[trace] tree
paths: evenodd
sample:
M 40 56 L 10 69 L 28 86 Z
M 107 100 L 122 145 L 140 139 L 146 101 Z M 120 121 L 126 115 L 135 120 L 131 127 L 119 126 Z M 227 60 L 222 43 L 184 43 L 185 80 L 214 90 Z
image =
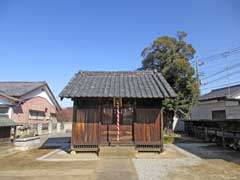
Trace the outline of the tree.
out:
M 151 45 L 143 50 L 141 54 L 143 58 L 141 70 L 154 69 L 162 73 L 165 78 L 175 91 L 177 95 L 174 99 L 169 98 L 164 100 L 163 104 L 166 109 L 171 111 L 177 114 L 181 114 L 186 117 L 188 116 L 191 109 L 194 104 L 198 101 L 199 93 L 199 88 L 198 83 L 194 75 L 194 68 L 190 65 L 189 61 L 194 58 L 195 50 L 192 45 L 187 43 L 185 40 L 187 33 L 182 31 L 177 31 L 177 37 L 162 36 L 153 41 Z

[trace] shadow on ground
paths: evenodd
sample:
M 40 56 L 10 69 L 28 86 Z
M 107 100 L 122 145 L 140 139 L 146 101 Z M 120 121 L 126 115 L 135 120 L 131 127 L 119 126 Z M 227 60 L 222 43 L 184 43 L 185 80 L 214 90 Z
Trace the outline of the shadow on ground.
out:
M 231 149 L 216 145 L 215 143 L 208 143 L 201 140 L 195 138 L 189 137 L 183 135 L 180 137 L 178 137 L 174 144 L 180 148 L 197 156 L 203 159 L 221 159 L 226 161 L 231 162 L 238 164 L 240 164 L 240 153 L 239 151 L 235 151 Z
M 42 145 L 39 149 L 61 149 L 67 152 L 68 152 L 70 147 L 71 137 L 49 137 Z

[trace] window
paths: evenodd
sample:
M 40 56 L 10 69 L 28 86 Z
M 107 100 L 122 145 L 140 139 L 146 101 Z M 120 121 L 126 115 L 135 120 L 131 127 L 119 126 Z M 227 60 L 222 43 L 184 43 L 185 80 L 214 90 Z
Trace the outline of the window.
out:
M 32 120 L 44 120 L 45 116 L 45 113 L 41 111 L 34 111 L 30 110 L 29 113 L 29 119 Z
M 131 108 L 122 108 L 122 113 L 121 124 L 126 125 L 131 125 L 133 121 L 133 108 L 129 107 Z
M 226 114 L 225 110 L 220 110 L 216 111 L 212 111 L 212 120 L 226 120 Z
M 8 116 L 8 112 L 9 108 L 7 107 L 0 107 L 0 116 Z
M 115 123 L 113 121 L 113 109 L 111 108 L 105 108 L 107 107 L 103 108 L 103 113 L 102 124 L 104 125 L 111 124 Z

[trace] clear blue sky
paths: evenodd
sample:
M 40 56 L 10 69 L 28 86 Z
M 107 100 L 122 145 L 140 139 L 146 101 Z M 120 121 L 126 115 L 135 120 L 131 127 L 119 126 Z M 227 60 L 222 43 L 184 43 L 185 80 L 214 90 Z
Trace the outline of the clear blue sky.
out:
M 105 1 L 77 0 L 79 1 L 45 0 L 31 0 L 27 1 L 23 0 L 0 0 L 0 49 L 1 71 L 0 81 L 28 81 L 45 80 L 48 82 L 54 93 L 57 96 L 73 75 L 75 73 L 80 70 L 133 70 L 139 67 L 142 59 L 140 53 L 143 48 L 149 45 L 156 37 L 164 35 L 175 36 L 177 30 L 183 30 L 189 33 L 187 40 L 196 48 L 198 57 L 205 57 L 240 45 L 240 1 L 236 0 L 227 0 L 175 1 L 168 0 L 164 1 L 159 0 L 153 1 L 149 0 L 141 1 L 137 0 Z M 63 101 L 61 105 L 65 106 L 72 105 L 67 101 Z M 210 66 L 204 66 L 210 70 Z

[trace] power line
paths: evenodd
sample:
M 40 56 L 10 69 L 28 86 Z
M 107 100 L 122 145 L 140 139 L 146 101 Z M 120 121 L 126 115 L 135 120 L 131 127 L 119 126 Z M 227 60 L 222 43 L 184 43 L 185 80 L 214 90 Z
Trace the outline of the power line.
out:
M 216 61 L 217 60 L 225 58 L 236 54 L 240 54 L 240 49 L 238 52 L 232 53 L 228 55 L 223 56 L 218 58 L 208 60 L 207 63 Z
M 240 47 L 237 47 L 223 52 L 221 53 L 215 54 L 204 58 L 200 58 L 200 60 L 204 61 L 208 60 L 209 61 L 207 62 L 212 61 L 223 58 L 227 56 L 229 56 L 240 53 Z
M 230 86 L 236 85 L 240 83 L 240 81 L 235 81 L 237 82 L 233 82 L 229 84 L 226 84 L 215 86 L 210 87 L 206 88 L 202 88 L 202 90 L 206 90 L 216 88 L 226 87 L 228 85 L 232 85 Z
M 202 80 L 209 79 L 218 75 L 227 71 L 228 70 L 234 69 L 240 66 L 240 63 L 237 63 L 227 68 L 225 68 L 222 70 L 212 74 L 206 77 L 202 78 Z
M 240 83 L 240 81 L 235 82 L 231 83 L 229 78 L 235 75 L 240 73 L 240 70 L 238 69 L 234 71 L 231 70 L 238 68 L 239 66 L 240 68 L 240 64 L 239 62 L 229 66 L 229 62 L 231 62 L 232 60 L 232 59 L 229 61 L 227 57 L 240 53 L 240 45 L 239 47 L 233 48 L 228 50 L 221 53 L 214 54 L 210 56 L 203 58 L 198 59 L 198 61 L 202 61 L 206 66 L 206 63 L 213 62 L 219 59 L 225 59 L 225 61 L 221 61 L 221 64 L 218 64 L 214 63 L 214 65 L 211 65 L 207 64 L 208 67 L 211 66 L 211 68 L 214 67 L 221 67 L 220 70 L 218 70 L 215 72 L 211 74 L 206 77 L 202 78 L 202 80 L 210 80 L 204 84 L 202 85 L 210 85 L 221 80 L 223 80 L 226 82 L 228 82 L 228 84 L 220 85 L 211 87 L 201 88 L 201 90 L 205 90 L 215 88 L 224 86 L 230 88 L 228 87 L 232 84 Z M 226 72 L 226 74 L 222 76 L 219 77 L 218 75 L 220 75 Z M 217 77 L 216 76 L 218 77 L 213 80 L 211 80 L 213 77 Z M 225 67 L 222 67 L 223 64 L 225 64 Z M 200 70 L 198 69 L 197 69 L 198 71 Z M 236 61 L 232 62 L 233 63 Z
M 217 81 L 221 80 L 225 78 L 227 78 L 236 74 L 240 73 L 240 70 L 236 71 L 235 71 L 224 76 L 222 76 L 218 78 L 213 80 L 206 83 L 206 85 Z

